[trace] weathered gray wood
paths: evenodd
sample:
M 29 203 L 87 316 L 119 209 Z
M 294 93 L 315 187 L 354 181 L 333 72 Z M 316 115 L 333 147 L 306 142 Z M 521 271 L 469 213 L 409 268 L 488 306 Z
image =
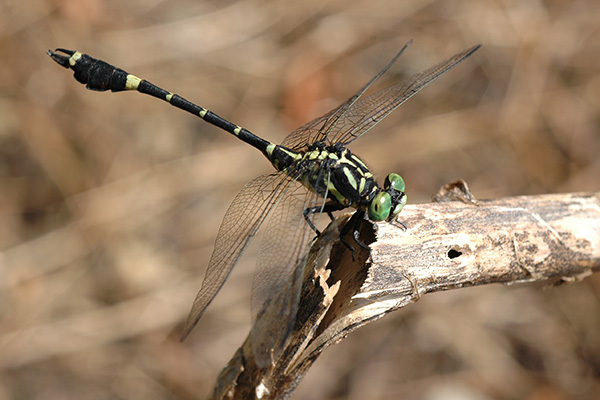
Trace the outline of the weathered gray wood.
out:
M 269 334 L 269 329 L 278 329 L 277 298 L 273 300 L 218 379 L 212 398 L 248 399 L 252 398 L 279 399 L 288 397 L 314 361 L 326 347 L 336 343 L 355 329 L 417 300 L 426 293 L 492 283 L 512 284 L 522 282 L 547 281 L 558 283 L 579 280 L 600 270 L 600 193 L 527 196 L 479 202 L 473 198 L 465 184 L 460 182 L 445 186 L 435 198 L 437 203 L 406 206 L 400 217 L 406 228 L 386 223 L 371 224 L 365 220 L 361 229 L 361 239 L 370 245 L 370 251 L 357 247 L 354 261 L 349 251 L 339 241 L 339 231 L 349 216 L 337 218 L 312 247 L 306 270 L 300 307 L 296 323 L 284 350 L 269 367 L 261 369 L 253 362 L 252 344 Z

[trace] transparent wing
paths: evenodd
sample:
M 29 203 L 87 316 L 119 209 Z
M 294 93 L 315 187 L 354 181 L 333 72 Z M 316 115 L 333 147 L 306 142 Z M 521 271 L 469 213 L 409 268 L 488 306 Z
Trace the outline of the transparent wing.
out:
M 303 125 L 292 132 L 282 141 L 281 145 L 293 150 L 300 151 L 305 149 L 309 144 L 314 143 L 322 139 L 326 126 L 331 125 L 331 121 L 336 120 L 342 114 L 347 103 L 344 103 L 326 114 Z M 349 101 L 354 99 L 352 97 Z
M 382 120 L 399 106 L 426 86 L 475 52 L 482 45 L 477 45 L 456 54 L 448 59 L 435 65 L 400 82 L 354 102 L 337 121 L 328 134 L 327 139 L 331 143 L 340 143 L 347 145 L 365 133 Z
M 200 319 L 203 313 L 225 282 L 238 259 L 267 216 L 276 204 L 291 182 L 286 176 L 278 173 L 263 175 L 249 182 L 237 195 L 228 209 L 223 220 L 216 239 L 215 246 L 202 286 L 195 299 L 182 334 L 182 341 L 187 336 Z
M 355 102 L 389 69 L 412 42 L 412 40 L 403 45 L 403 47 L 389 63 L 373 78 L 354 95 L 341 105 L 322 116 L 313 120 L 291 132 L 282 142 L 283 146 L 296 150 L 300 150 L 308 145 L 319 141 L 326 140 L 331 131 L 335 130 L 339 119 L 345 115 L 352 107 Z
M 396 84 L 363 98 L 361 97 L 373 83 L 390 68 L 410 43 L 409 41 L 403 48 L 385 68 L 351 98 L 343 104 L 325 115 L 310 122 L 294 131 L 283 141 L 282 145 L 296 149 L 318 140 L 324 140 L 332 144 L 339 143 L 346 145 L 365 133 L 382 120 L 399 106 L 434 80 L 474 53 L 482 45 L 476 45 L 453 56 L 446 60 L 408 78 Z
M 259 324 L 258 334 L 251 341 L 255 362 L 262 367 L 268 366 L 279 355 L 294 324 L 298 308 L 306 261 L 310 244 L 315 235 L 303 216 L 303 211 L 308 208 L 324 206 L 325 199 L 308 190 L 298 182 L 293 182 L 288 188 L 266 223 L 253 282 L 252 297 L 253 319 L 255 319 L 255 328 Z M 266 321 L 256 321 L 262 311 L 274 301 L 276 304 L 276 315 L 270 314 Z M 313 213 L 308 217 L 317 226 L 322 213 Z

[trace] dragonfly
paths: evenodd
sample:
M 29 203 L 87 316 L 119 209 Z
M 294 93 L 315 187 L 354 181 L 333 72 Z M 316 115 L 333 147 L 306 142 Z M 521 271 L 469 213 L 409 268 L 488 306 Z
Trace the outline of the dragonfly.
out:
M 406 203 L 405 182 L 399 174 L 389 173 L 381 187 L 365 163 L 346 147 L 367 132 L 403 103 L 430 83 L 473 54 L 482 45 L 475 45 L 425 70 L 370 95 L 364 94 L 398 59 L 413 41 L 408 41 L 382 70 L 343 104 L 293 131 L 279 144 L 268 141 L 204 108 L 106 62 L 76 51 L 58 48 L 47 53 L 57 64 L 74 71 L 75 79 L 94 91 L 137 91 L 165 101 L 177 108 L 184 110 L 229 133 L 260 151 L 274 167 L 275 172 L 257 177 L 245 185 L 228 208 L 217 235 L 214 249 L 200 289 L 194 301 L 182 333 L 182 340 L 187 337 L 224 284 L 247 245 L 266 221 L 253 281 L 252 298 L 253 319 L 257 317 L 267 302 L 291 279 L 301 280 L 311 241 L 317 236 L 320 217 L 325 214 L 333 220 L 333 212 L 349 208 L 356 210 L 340 231 L 340 241 L 354 253 L 355 246 L 367 247 L 359 237 L 360 224 L 366 218 L 374 222 L 394 222 Z M 278 330 L 266 347 L 269 354 L 254 354 L 266 364 L 278 354 L 293 325 L 298 307 L 301 285 L 292 285 L 288 293 L 278 297 L 281 318 Z

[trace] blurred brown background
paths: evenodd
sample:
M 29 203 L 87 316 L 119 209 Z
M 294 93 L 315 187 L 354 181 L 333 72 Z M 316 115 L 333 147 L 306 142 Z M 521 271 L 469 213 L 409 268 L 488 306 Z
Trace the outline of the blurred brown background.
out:
M 281 141 L 289 131 L 344 101 L 384 66 L 410 37 L 414 43 L 378 86 L 390 84 L 479 42 L 485 45 L 476 54 L 417 95 L 350 147 L 381 177 L 395 170 L 406 178 L 410 203 L 427 201 L 440 185 L 461 177 L 467 181 L 478 198 L 600 189 L 600 3 L 596 1 L 434 1 L 412 0 L 300 1 L 194 1 L 4 0 L 0 10 L 0 399 L 195 399 L 207 396 L 217 375 L 246 336 L 250 322 L 249 294 L 256 249 L 251 248 L 189 339 L 181 345 L 172 331 L 182 322 L 201 283 L 219 224 L 227 206 L 244 183 L 271 168 L 259 153 L 217 129 L 160 102 L 134 93 L 90 93 L 44 54 L 48 48 L 62 47 L 80 50 L 106 60 L 178 93 L 272 141 Z M 542 285 L 490 286 L 425 296 L 419 302 L 362 329 L 324 353 L 296 391 L 294 399 L 594 399 L 600 392 L 600 279 L 596 276 L 546 291 Z

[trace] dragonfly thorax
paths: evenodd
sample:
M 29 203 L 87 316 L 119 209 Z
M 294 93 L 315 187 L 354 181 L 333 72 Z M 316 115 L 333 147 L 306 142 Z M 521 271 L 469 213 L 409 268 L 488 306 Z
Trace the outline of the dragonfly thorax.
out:
M 374 221 L 393 220 L 406 203 L 406 197 L 404 193 L 404 182 L 398 174 L 390 174 L 386 179 L 383 189 L 378 185 L 369 169 L 361 159 L 341 144 L 327 145 L 322 142 L 315 142 L 302 152 L 294 152 L 279 145 L 273 153 L 274 158 L 273 163 L 278 165 L 281 171 L 301 182 L 304 186 L 320 195 L 338 204 L 340 209 L 352 207 L 362 211 L 367 211 L 370 219 Z M 286 162 L 290 164 L 285 166 Z

